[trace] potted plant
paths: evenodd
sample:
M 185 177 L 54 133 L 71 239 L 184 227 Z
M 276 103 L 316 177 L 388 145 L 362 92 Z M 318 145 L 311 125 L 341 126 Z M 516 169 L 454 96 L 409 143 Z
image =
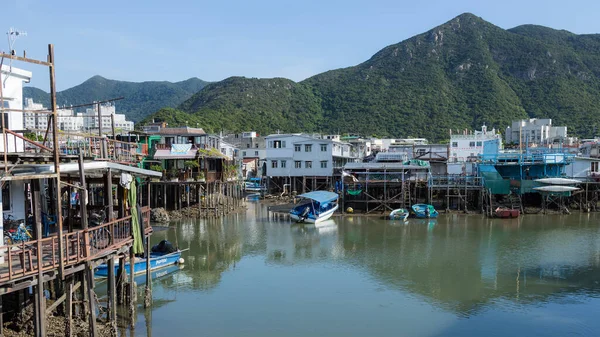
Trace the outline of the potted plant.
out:
M 169 172 L 169 174 L 171 181 L 178 181 L 179 179 L 179 171 L 176 167 L 172 167 Z
M 196 180 L 201 182 L 205 181 L 205 176 L 203 171 L 201 171 L 197 174 L 196 179 Z
M 150 170 L 163 173 L 163 167 L 161 165 L 155 164 L 150 166 Z M 160 178 L 154 178 L 153 176 L 152 181 L 159 181 Z

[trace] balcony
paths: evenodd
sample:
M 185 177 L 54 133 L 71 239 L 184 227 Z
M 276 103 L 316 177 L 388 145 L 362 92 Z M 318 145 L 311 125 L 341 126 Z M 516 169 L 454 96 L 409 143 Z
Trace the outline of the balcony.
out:
M 103 160 L 133 166 L 139 162 L 139 156 L 143 156 L 147 155 L 147 148 L 140 147 L 137 143 L 132 143 L 113 140 L 103 137 L 67 137 L 59 140 L 60 155 L 79 155 L 80 150 L 85 158 L 91 158 L 95 160 Z

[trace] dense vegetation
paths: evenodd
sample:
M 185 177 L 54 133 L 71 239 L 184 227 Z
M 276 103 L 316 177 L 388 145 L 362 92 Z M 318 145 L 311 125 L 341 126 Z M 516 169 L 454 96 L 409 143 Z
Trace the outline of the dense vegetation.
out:
M 502 130 L 514 119 L 530 117 L 550 117 L 555 125 L 567 125 L 571 135 L 587 137 L 597 134 L 600 109 L 600 35 L 577 35 L 544 27 L 527 25 L 505 30 L 491 24 L 471 14 L 464 14 L 427 32 L 383 49 L 367 61 L 357 66 L 325 72 L 299 83 L 284 79 L 251 79 L 235 77 L 209 85 L 179 106 L 180 112 L 171 116 L 192 121 L 211 131 L 223 129 L 234 131 L 255 130 L 263 133 L 282 131 L 356 132 L 364 135 L 395 136 L 421 136 L 436 140 L 448 138 L 449 129 L 479 129 L 483 123 Z M 175 119 L 160 113 L 168 122 L 177 123 Z
M 75 105 L 121 97 L 125 99 L 116 102 L 117 112 L 125 114 L 130 120 L 137 121 L 145 117 L 163 107 L 176 107 L 204 87 L 208 83 L 197 78 L 191 78 L 187 80 L 175 83 L 167 82 L 143 82 L 139 83 L 111 80 L 98 76 L 94 76 L 81 84 L 69 89 L 57 93 L 57 102 L 59 106 L 68 105 Z M 49 94 L 39 89 L 25 86 L 23 96 L 35 99 L 34 102 L 43 103 L 47 108 L 49 105 Z

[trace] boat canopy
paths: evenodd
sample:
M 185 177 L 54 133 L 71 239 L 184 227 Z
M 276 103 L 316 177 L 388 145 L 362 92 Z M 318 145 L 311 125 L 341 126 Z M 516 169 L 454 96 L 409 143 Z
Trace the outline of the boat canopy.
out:
M 325 191 L 312 191 L 314 192 L 310 192 L 299 195 L 299 197 L 310 199 L 322 204 L 325 203 L 332 201 L 337 200 L 339 196 L 337 193 Z

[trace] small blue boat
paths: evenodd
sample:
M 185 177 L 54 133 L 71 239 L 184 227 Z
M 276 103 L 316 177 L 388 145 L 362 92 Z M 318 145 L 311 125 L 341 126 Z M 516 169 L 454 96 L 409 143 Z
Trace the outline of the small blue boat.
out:
M 151 271 L 161 268 L 179 263 L 182 251 L 177 251 L 172 253 L 166 254 L 152 253 L 150 256 L 150 267 Z M 134 274 L 143 273 L 146 271 L 146 258 L 138 258 L 134 264 Z M 100 264 L 96 269 L 95 273 L 95 277 L 108 277 L 108 264 Z M 130 264 L 131 263 L 127 262 L 124 268 L 128 275 L 130 272 Z M 115 264 L 115 276 L 118 270 L 118 261 Z
M 318 223 L 329 219 L 338 208 L 338 201 L 339 195 L 336 193 L 325 191 L 314 191 L 297 196 L 303 200 L 290 211 L 290 218 L 296 222 L 313 223 Z
M 432 205 L 426 204 L 415 204 L 411 207 L 413 212 L 417 218 L 437 218 L 438 214 L 439 214 Z

